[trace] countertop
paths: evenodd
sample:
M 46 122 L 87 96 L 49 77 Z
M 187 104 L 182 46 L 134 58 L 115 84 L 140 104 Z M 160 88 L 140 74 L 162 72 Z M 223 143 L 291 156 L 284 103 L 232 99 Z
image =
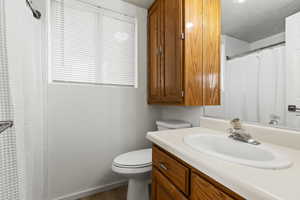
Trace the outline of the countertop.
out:
M 279 152 L 283 153 L 289 157 L 293 162 L 292 167 L 286 169 L 274 170 L 253 168 L 225 161 L 194 150 L 183 142 L 183 137 L 194 134 L 226 134 L 223 132 L 200 127 L 194 128 L 151 132 L 147 133 L 147 138 L 155 144 L 161 147 L 193 167 L 204 173 L 212 178 L 245 198 L 249 200 L 300 200 L 300 151 L 289 148 L 266 143 Z

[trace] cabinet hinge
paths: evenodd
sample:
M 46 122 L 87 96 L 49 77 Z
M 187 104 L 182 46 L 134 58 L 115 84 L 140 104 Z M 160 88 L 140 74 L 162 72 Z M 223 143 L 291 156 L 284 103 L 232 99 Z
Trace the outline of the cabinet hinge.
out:
M 161 56 L 163 52 L 163 50 L 162 46 L 159 46 L 157 49 L 157 55 Z
M 185 33 L 181 33 L 181 39 L 184 40 L 185 38 Z

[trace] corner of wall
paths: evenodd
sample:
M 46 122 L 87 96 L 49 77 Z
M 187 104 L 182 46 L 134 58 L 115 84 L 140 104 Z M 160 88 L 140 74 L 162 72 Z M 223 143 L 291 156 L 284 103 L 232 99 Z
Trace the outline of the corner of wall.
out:
M 161 113 L 160 118 L 164 120 L 171 119 L 181 120 L 189 122 L 193 125 L 192 126 L 196 127 L 200 126 L 200 118 L 203 114 L 203 107 L 201 106 L 194 107 L 176 106 L 160 106 Z

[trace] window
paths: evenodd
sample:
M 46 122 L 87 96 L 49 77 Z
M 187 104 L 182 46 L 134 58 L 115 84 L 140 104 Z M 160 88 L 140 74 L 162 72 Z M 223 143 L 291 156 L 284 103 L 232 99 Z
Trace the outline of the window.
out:
M 81 83 L 104 84 L 115 85 L 136 86 L 136 76 L 137 72 L 136 67 L 136 22 L 135 18 L 105 9 L 90 5 L 78 0 L 52 0 L 51 10 L 52 14 L 51 32 L 52 54 L 52 59 L 50 77 L 53 82 L 70 82 Z

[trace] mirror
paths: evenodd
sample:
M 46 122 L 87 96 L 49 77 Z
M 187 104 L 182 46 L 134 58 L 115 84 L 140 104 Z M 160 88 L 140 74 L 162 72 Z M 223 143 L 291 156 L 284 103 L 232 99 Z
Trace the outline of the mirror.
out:
M 227 119 L 239 118 L 245 122 L 254 123 L 270 126 L 283 128 L 300 129 L 300 0 L 294 0 L 222 0 L 222 14 L 221 77 L 221 106 L 205 106 L 205 116 Z

